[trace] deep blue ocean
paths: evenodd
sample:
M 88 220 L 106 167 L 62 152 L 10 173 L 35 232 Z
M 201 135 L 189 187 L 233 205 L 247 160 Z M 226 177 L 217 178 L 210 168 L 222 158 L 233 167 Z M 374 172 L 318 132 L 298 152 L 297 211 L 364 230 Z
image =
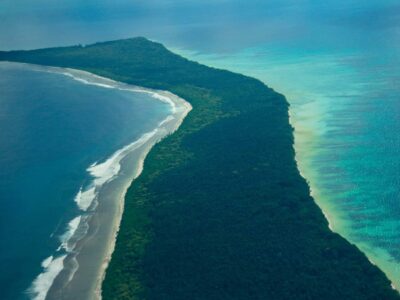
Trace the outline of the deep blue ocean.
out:
M 1 238 L 0 257 L 0 299 L 23 299 L 29 296 L 25 293 L 32 282 L 43 270 L 41 263 L 55 252 L 60 245 L 60 239 L 67 230 L 68 223 L 80 213 L 74 199 L 82 185 L 90 180 L 86 169 L 95 162 L 103 161 L 119 149 L 133 142 L 146 132 L 153 130 L 169 113 L 169 106 L 146 95 L 84 84 L 62 74 L 34 71 L 28 66 L 5 63 L 0 63 L 0 206 L 0 234 Z
M 136 36 L 145 36 L 162 42 L 177 52 L 204 63 L 257 77 L 276 90 L 286 95 L 290 104 L 291 122 L 295 129 L 295 148 L 300 171 L 309 182 L 316 201 L 330 221 L 331 228 L 356 245 L 387 274 L 396 287 L 400 289 L 400 50 L 400 4 L 398 0 L 328 0 L 324 1 L 280 0 L 235 0 L 217 1 L 213 0 L 137 1 L 125 0 L 76 1 L 59 1 L 41 0 L 35 3 L 25 0 L 4 0 L 0 5 L 0 49 L 31 48 L 82 43 Z

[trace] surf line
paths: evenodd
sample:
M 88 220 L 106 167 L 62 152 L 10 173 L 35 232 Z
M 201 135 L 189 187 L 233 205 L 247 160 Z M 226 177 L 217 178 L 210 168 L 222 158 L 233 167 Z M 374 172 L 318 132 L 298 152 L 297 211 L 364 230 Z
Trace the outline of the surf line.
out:
M 89 184 L 80 187 L 74 199 L 75 202 L 81 213 L 68 222 L 65 232 L 59 237 L 60 245 L 53 254 L 43 260 L 41 264 L 42 268 L 42 272 L 34 279 L 27 291 L 28 295 L 34 300 L 45 300 L 46 297 L 56 278 L 64 268 L 64 262 L 68 255 L 76 254 L 74 250 L 78 242 L 83 240 L 88 231 L 90 215 L 94 213 L 98 204 L 97 200 L 99 192 L 104 185 L 114 180 L 119 174 L 121 170 L 121 161 L 129 154 L 148 143 L 153 139 L 156 138 L 139 162 L 139 166 L 132 180 L 136 179 L 142 171 L 144 159 L 151 147 L 167 135 L 176 131 L 192 108 L 190 104 L 181 98 L 167 91 L 153 90 L 119 82 L 84 71 L 74 69 L 42 66 L 23 63 L 20 65 L 27 65 L 36 71 L 61 74 L 69 77 L 84 84 L 94 85 L 103 88 L 115 89 L 137 93 L 146 93 L 156 100 L 164 102 L 170 106 L 171 114 L 161 121 L 156 128 L 149 132 L 145 133 L 136 140 L 120 149 L 115 152 L 103 162 L 95 162 L 88 167 L 87 171 L 92 179 Z M 117 229 L 111 242 L 110 250 L 106 257 L 111 257 L 115 244 Z M 68 281 L 72 280 L 75 273 L 80 266 L 76 261 L 76 266 L 69 276 Z M 101 285 L 107 265 L 104 265 L 99 284 Z M 100 298 L 101 290 L 101 286 L 97 286 L 96 296 Z M 168 130 L 166 126 L 172 124 L 172 129 Z M 119 221 L 122 216 L 123 208 L 119 217 Z

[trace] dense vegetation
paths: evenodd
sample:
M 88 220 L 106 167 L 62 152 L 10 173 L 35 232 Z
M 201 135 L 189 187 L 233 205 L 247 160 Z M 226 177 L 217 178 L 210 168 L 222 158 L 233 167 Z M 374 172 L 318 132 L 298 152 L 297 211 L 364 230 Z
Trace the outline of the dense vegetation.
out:
M 146 161 L 143 174 L 132 185 L 127 194 L 125 210 L 116 248 L 103 287 L 104 299 L 302 299 L 400 299 L 382 272 L 368 262 L 364 255 L 341 237 L 329 231 L 327 222 L 309 194 L 309 188 L 298 172 L 294 158 L 292 129 L 288 122 L 288 105 L 284 97 L 257 80 L 230 72 L 211 68 L 189 61 L 170 52 L 161 45 L 141 38 L 90 45 L 29 51 L 0 52 L 0 59 L 81 69 L 121 81 L 151 88 L 167 89 L 189 101 L 194 108 L 178 131 L 153 148 Z

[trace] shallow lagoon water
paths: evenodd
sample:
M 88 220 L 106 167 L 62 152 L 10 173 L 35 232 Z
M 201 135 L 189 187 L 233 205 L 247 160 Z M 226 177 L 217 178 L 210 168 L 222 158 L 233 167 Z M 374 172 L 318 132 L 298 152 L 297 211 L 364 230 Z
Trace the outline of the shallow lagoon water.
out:
M 294 48 L 275 48 L 267 45 L 247 49 L 234 54 L 215 55 L 177 50 L 182 53 L 208 64 L 223 68 L 227 68 L 259 78 L 287 96 L 290 106 L 291 123 L 295 129 L 295 143 L 296 157 L 301 173 L 309 182 L 314 198 L 328 219 L 332 230 L 339 233 L 366 253 L 369 259 L 386 273 L 397 290 L 400 286 L 400 137 L 400 87 L 396 84 L 400 78 L 399 58 L 392 54 L 397 49 L 388 49 L 388 53 L 383 52 L 376 53 L 367 48 L 361 49 L 347 49 L 342 51 L 327 49 L 310 53 Z

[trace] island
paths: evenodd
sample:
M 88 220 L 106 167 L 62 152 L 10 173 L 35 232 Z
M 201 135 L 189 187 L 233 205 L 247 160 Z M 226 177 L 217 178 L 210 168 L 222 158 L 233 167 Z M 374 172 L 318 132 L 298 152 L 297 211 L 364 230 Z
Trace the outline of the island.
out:
M 400 299 L 399 294 L 391 288 L 389 280 L 378 268 L 369 262 L 365 255 L 339 235 L 330 231 L 327 221 L 311 196 L 306 180 L 299 173 L 295 158 L 293 130 L 289 122 L 288 103 L 284 97 L 257 79 L 205 66 L 176 55 L 160 44 L 143 38 L 134 38 L 93 44 L 25 51 L 0 52 L 0 60 L 77 69 L 125 83 L 158 90 L 167 90 L 189 102 L 193 108 L 177 131 L 154 146 L 145 160 L 143 173 L 131 185 L 125 197 L 125 206 L 115 249 L 103 283 L 102 294 L 103 299 L 307 299 Z

